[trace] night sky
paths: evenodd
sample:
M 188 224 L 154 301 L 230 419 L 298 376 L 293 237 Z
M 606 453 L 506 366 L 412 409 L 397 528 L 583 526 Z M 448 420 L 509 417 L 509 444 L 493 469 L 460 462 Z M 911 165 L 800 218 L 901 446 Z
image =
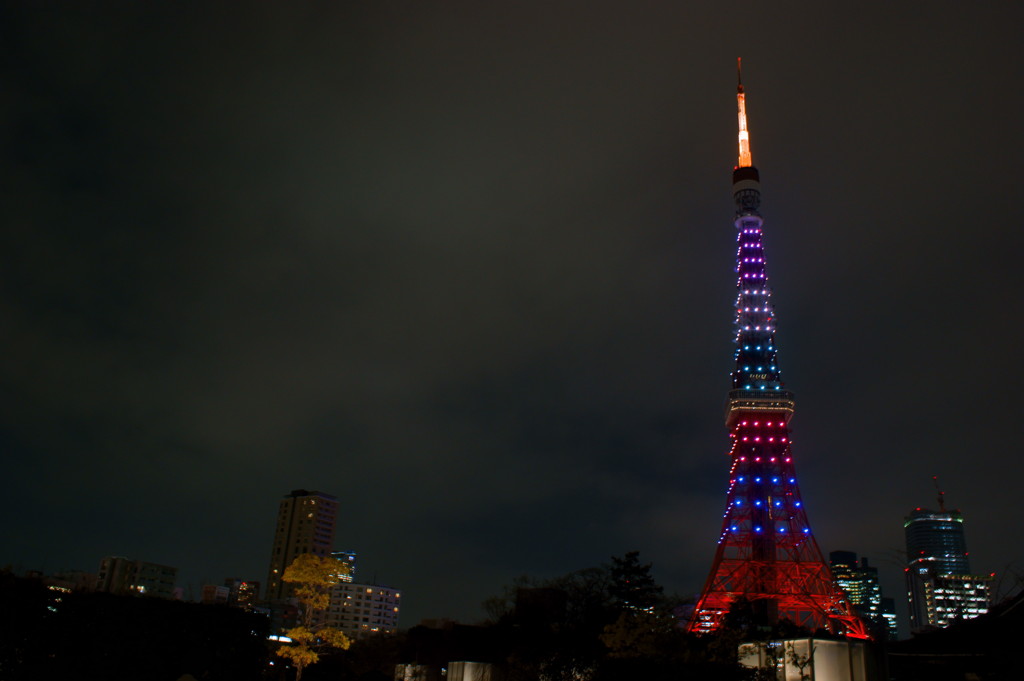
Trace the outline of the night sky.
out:
M 479 603 L 521 573 L 550 578 L 636 549 L 668 590 L 694 596 L 710 568 L 725 501 L 728 440 L 722 413 L 731 370 L 735 240 L 730 176 L 735 160 L 735 59 L 742 55 L 754 164 L 761 170 L 769 283 L 774 288 L 782 375 L 797 397 L 793 450 L 806 507 L 821 548 L 866 554 L 883 572 L 883 588 L 902 603 L 903 516 L 916 506 L 935 507 L 934 474 L 965 517 L 973 571 L 998 573 L 997 588 L 1011 591 L 1024 573 L 1019 349 L 1024 341 L 1020 167 L 1024 148 L 1020 2 L 783 3 L 569 2 L 128 3 L 82 8 L 76 3 L 7 3 L 0 11 L 0 215 L 0 447 L 4 463 L 0 562 L 20 570 L 96 569 L 105 554 L 176 565 L 187 595 L 229 576 L 265 581 L 278 500 L 294 488 L 320 489 L 341 500 L 336 546 L 359 553 L 358 576 L 404 589 L 403 626 L 427 617 L 483 618 Z

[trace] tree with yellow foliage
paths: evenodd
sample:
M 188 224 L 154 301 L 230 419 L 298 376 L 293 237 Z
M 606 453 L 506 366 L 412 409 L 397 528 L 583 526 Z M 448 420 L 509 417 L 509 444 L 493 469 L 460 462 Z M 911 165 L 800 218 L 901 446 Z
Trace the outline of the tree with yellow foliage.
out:
M 323 557 L 308 553 L 297 557 L 285 571 L 282 578 L 284 582 L 296 584 L 295 593 L 301 607 L 301 624 L 285 632 L 295 645 L 279 648 L 276 654 L 289 660 L 296 666 L 296 681 L 300 681 L 305 668 L 319 661 L 319 650 L 328 647 L 346 650 L 351 644 L 351 640 L 337 629 L 320 625 L 318 616 L 329 606 L 331 589 L 341 581 L 341 576 L 349 574 L 349 567 L 344 562 L 332 557 Z

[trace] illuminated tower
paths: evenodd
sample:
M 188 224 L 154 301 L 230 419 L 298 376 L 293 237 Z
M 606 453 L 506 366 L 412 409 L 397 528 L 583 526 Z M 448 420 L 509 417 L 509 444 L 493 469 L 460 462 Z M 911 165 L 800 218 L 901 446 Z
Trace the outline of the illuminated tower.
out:
M 742 597 L 748 600 L 758 621 L 767 625 L 784 618 L 814 630 L 824 628 L 856 638 L 868 638 L 866 628 L 835 583 L 812 534 L 801 498 L 791 453 L 789 422 L 795 406 L 793 394 L 784 389 L 776 356 L 775 323 L 765 265 L 758 171 L 752 164 L 742 82 L 738 85 L 739 159 L 733 174 L 733 190 L 736 206 L 735 225 L 738 231 L 735 368 L 726 408 L 726 423 L 731 441 L 731 465 L 724 521 L 712 568 L 688 627 L 691 631 L 708 632 L 717 628 L 733 603 Z

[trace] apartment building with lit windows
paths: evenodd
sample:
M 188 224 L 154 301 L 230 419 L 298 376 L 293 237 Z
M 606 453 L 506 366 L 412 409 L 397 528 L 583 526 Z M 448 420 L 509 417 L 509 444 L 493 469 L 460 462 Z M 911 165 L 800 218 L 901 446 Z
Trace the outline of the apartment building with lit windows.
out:
M 400 608 L 401 592 L 397 589 L 381 585 L 363 584 L 341 582 L 332 589 L 330 603 L 325 619 L 325 625 L 341 630 L 351 638 L 357 639 L 379 633 L 393 633 L 397 631 Z
M 332 553 L 338 505 L 336 497 L 317 491 L 298 489 L 283 497 L 280 503 L 276 524 L 265 597 L 268 602 L 289 598 L 292 594 L 294 587 L 282 581 L 284 571 L 299 555 L 310 553 L 320 556 L 328 556 Z

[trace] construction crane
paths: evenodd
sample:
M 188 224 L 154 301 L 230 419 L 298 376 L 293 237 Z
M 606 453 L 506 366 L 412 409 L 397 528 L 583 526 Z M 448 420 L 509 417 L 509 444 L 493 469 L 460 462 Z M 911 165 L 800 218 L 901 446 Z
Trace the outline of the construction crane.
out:
M 938 493 L 938 500 L 939 508 L 940 512 L 945 512 L 945 507 L 944 496 L 945 492 L 940 487 L 937 476 L 933 476 L 933 482 L 936 489 Z

